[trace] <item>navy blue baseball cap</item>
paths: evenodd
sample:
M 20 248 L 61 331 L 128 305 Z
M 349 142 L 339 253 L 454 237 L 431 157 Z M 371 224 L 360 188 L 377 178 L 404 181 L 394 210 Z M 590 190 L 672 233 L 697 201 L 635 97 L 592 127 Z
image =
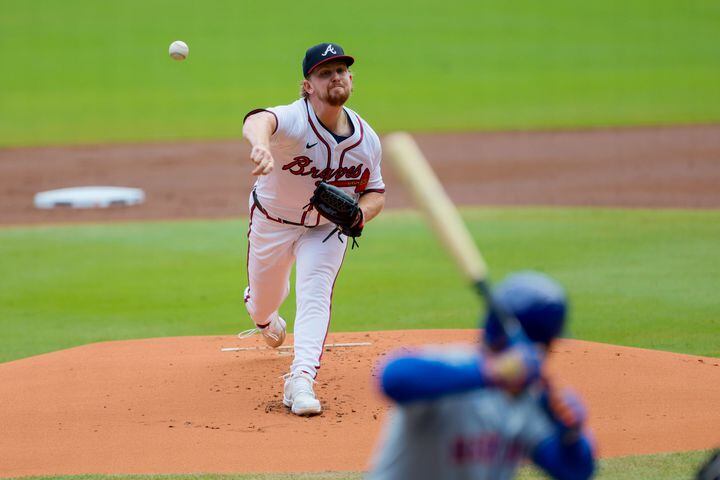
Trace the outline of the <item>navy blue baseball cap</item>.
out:
M 331 43 L 322 43 L 311 47 L 307 50 L 302 65 L 303 71 L 303 75 L 306 79 L 315 68 L 322 64 L 332 61 L 343 61 L 349 68 L 354 62 L 354 58 L 344 54 L 343 48 L 337 44 Z

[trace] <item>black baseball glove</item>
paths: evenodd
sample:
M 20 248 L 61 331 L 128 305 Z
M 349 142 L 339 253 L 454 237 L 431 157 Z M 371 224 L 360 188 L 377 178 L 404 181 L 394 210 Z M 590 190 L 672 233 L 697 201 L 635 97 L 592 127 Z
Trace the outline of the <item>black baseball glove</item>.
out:
M 364 225 L 364 221 L 362 211 L 359 206 L 357 200 L 338 187 L 332 185 L 325 182 L 319 183 L 310 200 L 310 204 L 324 217 L 336 225 L 336 228 L 325 238 L 324 242 L 333 234 L 338 232 L 338 238 L 342 241 L 340 234 L 353 238 L 353 248 L 358 245 L 355 238 L 361 236 Z

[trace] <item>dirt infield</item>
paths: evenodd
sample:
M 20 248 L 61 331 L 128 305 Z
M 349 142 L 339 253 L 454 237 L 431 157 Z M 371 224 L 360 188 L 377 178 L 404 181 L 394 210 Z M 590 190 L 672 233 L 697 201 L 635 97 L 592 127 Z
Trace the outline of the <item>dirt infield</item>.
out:
M 455 201 L 470 205 L 558 205 L 705 208 L 720 208 L 720 126 L 678 127 L 593 130 L 569 132 L 520 132 L 417 135 L 418 141 Z M 248 194 L 252 184 L 246 146 L 240 141 L 13 149 L 0 150 L 0 224 L 12 224 L 151 219 L 235 217 L 246 215 Z M 142 206 L 95 211 L 40 211 L 33 208 L 33 194 L 43 190 L 84 185 L 130 186 L 144 188 L 148 201 Z M 384 174 L 388 188 L 388 208 L 408 206 L 408 199 L 387 167 Z
M 473 341 L 474 331 L 408 331 L 400 332 L 332 334 L 327 342 L 372 342 L 372 346 L 327 351 L 317 389 L 326 409 L 319 418 L 303 419 L 289 414 L 281 404 L 281 375 L 287 371 L 290 356 L 267 350 L 222 353 L 219 348 L 242 345 L 233 337 L 191 337 L 100 343 L 0 364 L 0 477 L 35 475 L 97 473 L 135 473 L 357 471 L 365 468 L 387 406 L 373 391 L 372 368 L 383 355 L 400 345 Z M 720 125 L 565 132 L 522 132 L 417 136 L 419 142 L 456 202 L 475 205 L 553 205 L 706 208 L 720 208 Z M 10 149 L 0 151 L 0 225 L 157 219 L 238 217 L 244 215 L 251 181 L 246 147 L 238 141 L 169 144 Z M 720 360 L 577 341 L 563 340 L 556 346 L 550 369 L 582 392 L 590 406 L 590 421 L 604 457 L 709 448 L 720 445 Z M 81 185 L 113 185 L 145 188 L 148 200 L 143 206 L 83 211 L 35 211 L 31 200 L 37 191 Z M 387 168 L 388 208 L 407 206 L 409 201 Z M 262 345 L 254 338 L 242 342 L 243 347 Z
M 317 390 L 326 410 L 320 417 L 305 419 L 289 414 L 281 404 L 282 376 L 292 359 L 273 350 L 222 352 L 221 347 L 264 345 L 257 338 L 240 341 L 233 337 L 188 337 L 100 343 L 0 364 L 0 452 L 0 476 L 87 473 L 139 473 L 357 471 L 365 468 L 388 406 L 374 393 L 372 368 L 385 353 L 404 345 L 474 341 L 476 330 L 443 330 L 332 334 L 327 342 L 371 342 L 371 346 L 327 350 Z M 700 449 L 720 444 L 720 411 L 716 407 L 720 398 L 720 360 L 563 339 L 555 346 L 549 370 L 579 389 L 589 404 L 591 424 L 604 456 L 611 456 Z

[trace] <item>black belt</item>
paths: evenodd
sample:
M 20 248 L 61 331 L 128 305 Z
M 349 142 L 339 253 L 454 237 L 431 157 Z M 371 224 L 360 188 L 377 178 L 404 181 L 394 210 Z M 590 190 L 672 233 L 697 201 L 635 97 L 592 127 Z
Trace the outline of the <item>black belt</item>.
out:
M 258 199 L 255 189 L 253 189 L 252 192 L 253 200 L 255 205 L 258 209 L 262 213 L 269 219 L 278 223 L 291 225 L 296 226 L 302 226 L 306 228 L 313 228 L 316 226 L 310 226 L 300 223 L 287 220 L 280 218 L 274 218 L 269 214 L 265 208 L 263 208 Z

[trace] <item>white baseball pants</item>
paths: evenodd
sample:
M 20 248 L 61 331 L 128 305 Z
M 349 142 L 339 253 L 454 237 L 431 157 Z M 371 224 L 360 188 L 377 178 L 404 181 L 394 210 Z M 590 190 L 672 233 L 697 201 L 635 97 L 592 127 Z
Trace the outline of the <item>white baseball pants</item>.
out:
M 304 371 L 315 377 L 319 368 L 324 344 L 329 328 L 333 287 L 344 258 L 347 242 L 341 243 L 336 234 L 322 242 L 334 227 L 332 223 L 311 228 L 285 224 L 269 219 L 258 208 L 254 208 L 251 198 L 250 223 L 248 238 L 248 254 L 247 263 L 249 290 L 244 302 L 248 312 L 257 327 L 266 325 L 278 316 L 278 310 L 289 293 L 290 284 L 289 279 L 293 263 L 296 263 L 296 314 L 294 326 L 294 346 L 295 354 L 291 369 L 293 373 Z

